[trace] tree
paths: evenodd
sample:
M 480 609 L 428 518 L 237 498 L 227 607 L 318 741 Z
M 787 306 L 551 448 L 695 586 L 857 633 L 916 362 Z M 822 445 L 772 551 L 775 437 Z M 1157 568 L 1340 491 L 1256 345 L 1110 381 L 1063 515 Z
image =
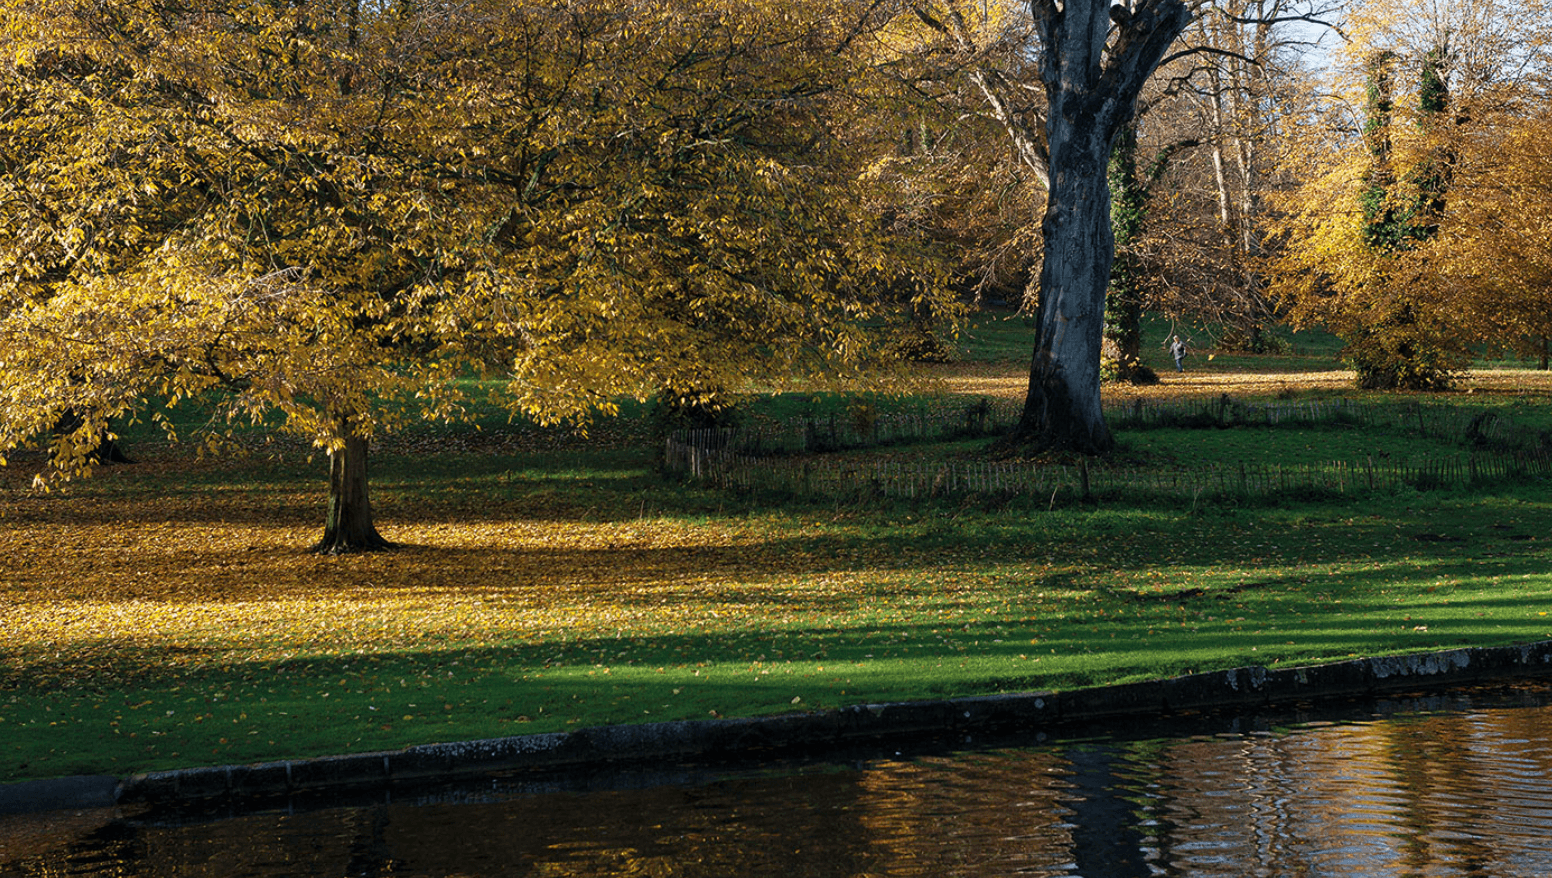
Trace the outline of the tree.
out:
M 1020 279 L 1015 294 L 997 298 L 1018 300 L 1030 311 L 1038 311 L 1038 290 L 1031 277 L 1040 263 L 1039 219 L 1048 197 L 1049 175 L 1044 89 L 1038 87 L 1040 50 L 1031 19 L 1005 3 L 916 2 L 912 12 L 926 27 L 914 65 L 909 67 L 914 88 L 931 95 L 930 106 L 987 123 L 968 136 L 955 137 L 957 168 L 971 172 L 964 185 L 934 199 L 930 209 L 941 218 L 947 206 L 969 201 L 974 210 L 966 232 L 955 237 L 968 255 L 967 268 L 977 276 L 976 295 L 1009 282 L 1009 275 Z M 1112 218 L 1121 256 L 1113 273 L 1105 334 L 1104 372 L 1124 380 L 1145 379 L 1150 373 L 1140 365 L 1138 344 L 1141 306 L 1137 291 L 1138 261 L 1128 260 L 1126 244 L 1136 239 L 1146 213 L 1147 188 L 1136 167 L 1136 127 L 1134 119 L 1118 142 L 1111 162 Z M 1001 138 L 1003 145 L 988 149 L 988 138 Z M 964 148 L 971 137 L 979 151 Z M 953 128 L 962 133 L 968 128 L 962 121 Z
M 1443 388 L 1470 359 L 1473 344 L 1490 339 L 1502 318 L 1488 319 L 1503 303 L 1483 300 L 1488 286 L 1463 282 L 1467 273 L 1440 231 L 1458 226 L 1457 179 L 1473 179 L 1475 189 L 1498 172 L 1493 148 L 1475 148 L 1499 140 L 1494 130 L 1514 127 L 1548 67 L 1545 4 L 1451 6 L 1419 1 L 1409 5 L 1365 4 L 1353 13 L 1353 40 L 1337 69 L 1347 75 L 1347 107 L 1363 107 L 1311 151 L 1293 153 L 1300 164 L 1315 167 L 1288 201 L 1292 216 L 1284 226 L 1286 247 L 1277 260 L 1277 288 L 1299 323 L 1325 323 L 1349 344 L 1344 354 L 1366 387 L 1428 389 Z
M 1368 309 L 1364 320 L 1347 328 L 1348 347 L 1345 355 L 1357 371 L 1359 386 L 1374 389 L 1442 389 L 1448 386 L 1454 366 L 1466 358 L 1465 346 L 1444 320 L 1428 320 L 1427 305 L 1415 299 L 1391 277 L 1389 262 L 1434 240 L 1443 214 L 1451 160 L 1437 147 L 1398 178 L 1393 163 L 1391 135 L 1393 105 L 1390 81 L 1394 56 L 1386 50 L 1370 61 L 1368 111 L 1363 135 L 1369 158 L 1359 198 L 1362 212 L 1361 234 L 1363 245 L 1376 256 L 1364 290 L 1371 304 L 1383 302 L 1382 310 Z M 1424 133 L 1437 125 L 1449 102 L 1441 68 L 1446 48 L 1440 45 L 1422 57 L 1417 92 L 1417 120 Z
M 1470 336 L 1453 323 L 1448 302 L 1422 280 L 1427 273 L 1426 245 L 1434 238 L 1443 210 L 1447 167 L 1436 148 L 1422 146 L 1410 138 L 1420 134 L 1437 136 L 1432 130 L 1444 105 L 1438 68 L 1442 52 L 1431 52 L 1421 60 L 1415 111 L 1416 130 L 1398 130 L 1395 124 L 1394 76 L 1398 58 L 1390 50 L 1380 50 L 1366 62 L 1364 113 L 1359 148 L 1352 151 L 1354 183 L 1342 196 L 1353 206 L 1349 216 L 1329 215 L 1329 206 L 1314 205 L 1318 227 L 1309 237 L 1289 248 L 1283 264 L 1304 275 L 1310 293 L 1289 295 L 1295 320 L 1321 319 L 1348 343 L 1342 355 L 1355 369 L 1360 387 L 1380 389 L 1443 389 L 1468 355 Z M 1398 156 L 1398 138 L 1405 152 Z M 1341 251 L 1343 259 L 1329 258 Z
M 1113 370 L 1117 379 L 1135 383 L 1157 383 L 1157 377 L 1141 360 L 1141 320 L 1143 309 L 1140 286 L 1141 261 L 1133 248 L 1142 232 L 1150 201 L 1147 176 L 1139 174 L 1137 163 L 1137 133 L 1134 125 L 1126 125 L 1116 140 L 1109 162 L 1109 186 L 1111 194 L 1111 224 L 1115 250 L 1106 302 L 1102 365 L 1102 371 Z
M 1050 184 L 1044 222 L 1037 333 L 1025 406 L 1014 441 L 1089 453 L 1106 452 L 1114 443 L 1100 409 L 1099 353 L 1114 244 L 1109 215 L 1110 196 L 1106 175 L 1116 138 L 1133 116 L 1137 96 L 1191 16 L 1190 8 L 1177 0 L 1145 0 L 1130 8 L 1099 2 L 1070 2 L 1060 5 L 1039 0 L 1031 5 L 1042 49 L 1041 72 L 1047 104 L 1045 141 L 1049 154 Z
M 153 395 L 174 402 L 222 390 L 229 417 L 279 414 L 286 428 L 310 438 L 331 457 L 330 489 L 321 552 L 385 548 L 373 522 L 367 489 L 366 446 L 394 405 L 405 406 L 451 359 L 413 354 L 434 349 L 439 308 L 425 292 L 474 216 L 436 180 L 429 105 L 403 63 L 414 31 L 397 17 L 303 4 L 231 3 L 194 12 L 179 7 L 112 4 L 86 9 L 45 4 L 8 5 L 5 26 L 20 51 L 5 71 L 8 85 L 27 99 L 7 127 L 30 136 L 25 163 L 8 169 L 8 221 L 45 247 L 8 247 L 10 308 L 5 317 L 5 447 L 21 445 L 63 410 L 78 414 L 79 427 L 56 438 L 55 470 L 72 475 L 90 467 L 84 452 L 112 418 L 133 415 Z
M 1198 139 L 1190 136 L 1169 140 L 1159 147 L 1146 166 L 1138 166 L 1139 141 L 1136 123 L 1127 125 L 1117 139 L 1110 158 L 1109 173 L 1111 225 L 1116 245 L 1105 309 L 1105 327 L 1101 365 L 1103 374 L 1131 384 L 1155 384 L 1158 376 L 1141 361 L 1142 315 L 1150 299 L 1157 303 L 1160 279 L 1168 270 L 1168 258 L 1155 243 L 1161 238 L 1154 198 L 1170 174 L 1178 154 L 1200 145 Z
M 1237 58 L 1248 67 L 1262 62 L 1271 49 L 1270 28 L 1288 21 L 1314 23 L 1318 14 L 1279 3 L 1138 2 L 1111 7 L 1105 3 L 1031 3 L 1027 29 L 1014 26 L 1011 3 L 967 4 L 946 0 L 917 0 L 910 5 L 917 18 L 941 37 L 937 52 L 950 59 L 982 96 L 987 113 L 1005 130 L 1016 161 L 1043 190 L 1041 235 L 1023 235 L 1019 241 L 1040 243 L 1039 276 L 1029 296 L 1039 323 L 1025 408 L 1011 445 L 1101 453 L 1113 443 L 1100 411 L 1101 347 L 1108 321 L 1117 361 L 1136 360 L 1137 284 L 1143 264 L 1135 251 L 1127 254 L 1114 278 L 1115 234 L 1137 236 L 1148 208 L 1146 183 L 1167 167 L 1154 161 L 1139 175 L 1130 139 L 1118 139 L 1137 122 L 1138 99 L 1145 84 L 1166 61 L 1197 58 Z M 1216 45 L 1201 39 L 1168 57 L 1165 53 L 1197 14 L 1255 30 L 1254 56 L 1239 45 Z M 1153 145 L 1166 163 L 1176 151 L 1205 139 L 1199 134 Z M 1189 82 L 1204 68 L 1183 63 L 1178 82 Z M 1107 322 L 1104 289 L 1111 287 L 1118 303 Z M 1105 170 L 1114 157 L 1116 191 L 1106 190 Z M 1253 173 L 1254 156 L 1241 151 L 1246 178 Z M 1224 202 L 1231 197 L 1226 184 L 1218 188 Z
M 1282 0 L 1218 0 L 1202 9 L 1184 35 L 1171 63 L 1159 72 L 1163 95 L 1153 99 L 1147 122 L 1157 139 L 1161 129 L 1174 132 L 1165 142 L 1191 145 L 1180 150 L 1150 206 L 1151 223 L 1139 248 L 1156 268 L 1147 274 L 1151 307 L 1173 314 L 1187 314 L 1225 327 L 1217 346 L 1263 352 L 1272 339 L 1262 330 L 1277 317 L 1275 303 L 1267 293 L 1264 275 L 1265 197 L 1276 188 L 1274 153 L 1281 129 L 1309 103 L 1315 77 L 1304 65 L 1319 41 L 1332 34 L 1331 10 L 1320 4 Z
M 56 472 L 68 476 L 90 468 L 85 450 L 111 419 L 136 414 L 151 398 L 174 402 L 217 394 L 228 417 L 269 418 L 328 452 L 332 466 L 322 552 L 382 548 L 368 498 L 367 451 L 373 436 L 416 418 L 457 418 L 465 402 L 455 376 L 498 376 L 512 410 L 546 422 L 583 419 L 625 395 L 692 394 L 805 371 L 840 381 L 863 373 L 877 349 L 869 323 L 893 304 L 870 291 L 880 277 L 909 285 L 925 300 L 941 295 L 928 260 L 859 209 L 857 158 L 819 119 L 854 83 L 849 44 L 875 25 L 872 11 L 816 0 L 797 13 L 749 2 L 480 2 L 452 5 L 239 1 L 208 4 L 106 2 L 94 5 L 19 1 L 0 6 L 0 31 L 15 51 L 0 63 L 0 87 L 15 98 L 4 118 L 3 284 L 0 288 L 0 450 L 46 437 L 64 410 L 79 413 L 81 426 L 54 439 Z
M 1016 163 L 1027 172 L 1026 185 L 1040 188 L 1041 214 L 1039 276 L 1025 295 L 1025 307 L 1036 313 L 1037 334 L 1025 411 L 1012 442 L 1096 453 L 1113 444 L 1100 412 L 1101 343 L 1105 327 L 1105 299 L 1114 252 L 1106 175 L 1116 137 L 1132 123 L 1138 94 L 1191 14 L 1180 2 L 1151 2 L 1116 7 L 1113 35 L 1109 3 L 1030 4 L 1031 15 L 1020 26 L 1012 4 L 981 4 L 973 9 L 952 0 L 912 3 L 913 13 L 941 38 L 942 50 L 955 60 L 1007 137 Z M 1140 219 L 1138 205 L 1132 203 L 1123 212 Z M 1020 243 L 1035 244 L 1035 235 L 1018 236 Z

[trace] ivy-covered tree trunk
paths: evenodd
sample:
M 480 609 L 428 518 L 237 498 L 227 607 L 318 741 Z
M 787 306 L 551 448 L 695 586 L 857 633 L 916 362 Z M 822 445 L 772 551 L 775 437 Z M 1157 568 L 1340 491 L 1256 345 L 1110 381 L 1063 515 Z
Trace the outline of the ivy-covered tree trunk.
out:
M 330 481 L 324 536 L 311 550 L 323 554 L 340 554 L 391 549 L 392 545 L 376 531 L 369 497 L 368 463 L 369 441 L 351 432 L 339 448 L 330 452 Z
M 1396 56 L 1384 51 L 1370 61 L 1364 138 L 1370 158 L 1361 199 L 1364 245 L 1381 257 L 1381 266 L 1369 280 L 1371 301 L 1381 304 L 1352 330 L 1344 357 L 1356 371 L 1358 384 L 1365 389 L 1439 390 L 1448 387 L 1460 344 L 1449 327 L 1429 318 L 1392 274 L 1393 260 L 1436 236 L 1444 209 L 1450 161 L 1447 154 L 1436 154 L 1400 175 L 1393 164 L 1390 126 L 1394 109 L 1390 73 Z M 1423 58 L 1419 92 L 1419 124 L 1427 131 L 1443 114 L 1449 101 L 1443 70 L 1445 50 L 1441 47 Z
M 1397 207 L 1392 200 L 1394 178 L 1391 163 L 1391 144 L 1390 127 L 1393 108 L 1390 68 L 1394 61 L 1394 54 L 1387 51 L 1380 53 L 1370 61 L 1366 89 L 1366 112 L 1363 133 L 1365 147 L 1369 155 L 1369 164 L 1364 176 L 1365 187 L 1361 195 L 1362 201 L 1364 242 L 1371 249 L 1387 253 L 1392 252 L 1400 246 L 1403 239 L 1404 222 L 1397 215 Z
M 1109 185 L 1111 193 L 1111 221 L 1115 250 L 1107 297 L 1102 372 L 1112 372 L 1115 380 L 1130 383 L 1157 383 L 1157 375 L 1141 362 L 1141 331 L 1142 299 L 1138 284 L 1140 266 L 1131 247 L 1142 229 L 1147 208 L 1148 192 L 1137 171 L 1137 134 L 1135 124 L 1126 124 L 1116 138 L 1109 165 Z

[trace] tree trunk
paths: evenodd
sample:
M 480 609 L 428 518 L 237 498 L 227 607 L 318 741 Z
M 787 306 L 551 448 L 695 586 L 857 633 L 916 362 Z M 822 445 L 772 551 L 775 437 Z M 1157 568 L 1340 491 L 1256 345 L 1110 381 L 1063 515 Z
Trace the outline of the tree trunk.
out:
M 1141 362 L 1141 336 L 1142 296 L 1140 290 L 1142 268 L 1133 250 L 1141 233 L 1148 208 L 1149 195 L 1146 184 L 1139 175 L 1137 164 L 1137 129 L 1134 122 L 1124 125 L 1117 138 L 1111 155 L 1108 176 L 1111 199 L 1111 225 L 1114 242 L 1114 258 L 1111 269 L 1106 305 L 1104 355 L 1102 366 L 1114 366 L 1114 380 L 1134 384 L 1155 384 L 1158 380 L 1156 374 Z
M 1138 94 L 1190 17 L 1189 9 L 1177 0 L 1146 0 L 1112 8 L 1107 0 L 1032 0 L 1030 7 L 1042 43 L 1041 76 L 1048 97 L 1047 138 L 1050 175 L 1038 296 L 1038 329 L 1024 411 L 1012 440 L 1017 445 L 1094 454 L 1109 451 L 1115 443 L 1102 416 L 1099 378 L 1105 299 L 1114 253 L 1107 169 L 1116 134 L 1132 119 Z
M 1021 444 L 1092 454 L 1105 453 L 1114 443 L 1100 406 L 1100 353 L 1104 322 L 1104 308 L 1114 248 L 1109 212 L 1110 193 L 1106 177 L 1109 142 L 1102 132 L 1069 126 L 1060 139 L 1053 133 L 1050 144 L 1054 168 L 1063 153 L 1083 153 L 1090 161 L 1071 160 L 1066 173 L 1053 173 L 1043 227 L 1044 257 L 1039 279 L 1037 335 L 1026 402 L 1016 434 Z
M 345 441 L 342 447 L 330 453 L 330 484 L 325 531 L 322 539 L 311 550 L 326 555 L 391 549 L 393 545 L 379 535 L 374 525 L 369 496 L 368 467 L 368 440 L 351 434 Z
M 106 465 L 135 463 L 126 454 L 107 428 L 99 430 L 96 448 L 86 456 L 86 461 L 95 464 Z M 63 436 L 79 430 L 85 423 L 85 418 L 73 411 L 66 411 L 57 421 L 53 431 L 56 436 Z
M 105 432 L 102 436 L 96 449 L 93 453 L 92 458 L 95 462 L 106 465 L 119 464 L 132 464 L 136 462 L 126 454 L 116 440 L 112 438 Z
M 1234 236 L 1234 225 L 1233 199 L 1228 182 L 1223 142 L 1228 137 L 1226 116 L 1223 105 L 1223 86 L 1219 71 L 1214 67 L 1211 72 L 1210 86 L 1211 90 L 1210 101 L 1213 128 L 1210 150 L 1217 201 L 1220 229 L 1224 235 L 1232 240 Z

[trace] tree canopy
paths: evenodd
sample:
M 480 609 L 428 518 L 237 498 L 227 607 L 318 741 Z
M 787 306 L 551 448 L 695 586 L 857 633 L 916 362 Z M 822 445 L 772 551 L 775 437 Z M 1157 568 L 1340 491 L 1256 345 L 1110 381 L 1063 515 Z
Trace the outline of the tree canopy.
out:
M 1300 185 L 1282 202 L 1289 215 L 1277 264 L 1278 290 L 1299 324 L 1326 324 L 1347 342 L 1346 356 L 1367 387 L 1427 389 L 1446 386 L 1479 344 L 1510 341 L 1544 333 L 1538 316 L 1546 288 L 1515 259 L 1515 239 L 1529 232 L 1523 217 L 1535 215 L 1536 187 L 1518 184 L 1537 159 L 1524 148 L 1526 133 L 1544 126 L 1551 18 L 1545 3 L 1452 6 L 1421 1 L 1407 4 L 1362 4 L 1353 11 L 1351 40 L 1333 68 L 1339 100 L 1327 103 L 1323 123 L 1307 126 L 1289 154 Z M 1511 190 L 1522 204 L 1501 196 Z
M 1552 101 L 1545 100 L 1534 113 L 1471 144 L 1488 154 L 1466 162 L 1455 180 L 1456 208 L 1441 231 L 1438 264 L 1443 280 L 1461 291 L 1463 324 L 1477 327 L 1485 336 L 1546 359 L 1552 328 L 1552 239 L 1552 145 L 1545 134 L 1552 129 Z
M 802 15 L 743 0 L 417 4 L 221 2 L 72 4 L 42 0 L 0 6 L 0 34 L 13 49 L 0 68 L 9 109 L 2 118 L 0 450 L 52 437 L 55 469 L 67 475 L 89 467 L 88 448 L 112 419 L 133 416 L 148 402 L 219 394 L 228 417 L 272 418 L 329 452 L 336 465 L 323 550 L 377 547 L 366 491 L 365 450 L 373 434 L 410 418 L 458 416 L 457 375 L 499 376 L 512 410 L 548 422 L 582 418 L 626 395 L 719 393 L 749 380 L 803 372 L 837 380 L 860 375 L 879 349 L 873 325 L 895 298 L 939 298 L 943 286 L 913 238 L 881 227 L 857 195 L 868 160 L 842 135 L 863 74 L 847 45 L 876 25 L 869 11 L 817 0 Z M 77 415 L 78 428 L 52 436 L 65 412 Z
M 951 272 L 1001 284 L 1030 275 L 1038 325 L 1019 443 L 1098 453 L 1112 444 L 1098 405 L 1107 288 L 1123 289 L 1134 327 L 1146 261 L 1147 187 L 1166 158 L 1201 147 L 1200 193 L 1171 199 L 1168 210 L 1194 212 L 1217 254 L 1185 281 L 1238 287 L 1253 323 L 1269 313 L 1261 294 L 1263 190 L 1287 182 L 1277 288 L 1295 320 L 1332 326 L 1377 385 L 1438 386 L 1482 338 L 1546 342 L 1545 283 L 1535 221 L 1544 164 L 1534 133 L 1545 126 L 1549 41 L 1545 0 L 1452 7 L 1431 1 L 1353 5 L 1328 103 L 1298 106 L 1270 80 L 1279 23 L 1310 18 L 1310 7 L 1277 0 L 1138 0 L 1129 3 L 792 0 L 473 0 L 457 3 L 225 0 L 193 7 L 168 0 L 0 0 L 0 312 L 0 452 L 47 444 L 56 476 L 88 470 L 113 424 L 160 402 L 215 401 L 224 420 L 251 419 L 302 436 L 332 457 L 325 550 L 380 546 L 365 486 L 369 442 L 412 419 L 461 417 L 472 377 L 489 378 L 512 413 L 547 423 L 581 421 L 629 396 L 714 411 L 740 388 L 800 376 L 838 383 L 861 380 L 897 350 L 931 350 L 930 324 L 953 311 Z M 1289 157 L 1276 178 L 1265 157 L 1274 135 Z M 1112 271 L 1118 233 L 1129 250 Z

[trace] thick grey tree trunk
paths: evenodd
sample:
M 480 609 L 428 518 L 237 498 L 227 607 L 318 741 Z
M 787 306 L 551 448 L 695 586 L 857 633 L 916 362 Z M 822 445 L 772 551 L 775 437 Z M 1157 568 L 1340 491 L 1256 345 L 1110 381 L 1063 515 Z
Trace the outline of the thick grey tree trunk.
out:
M 1112 8 L 1107 0 L 1033 0 L 1030 4 L 1042 45 L 1041 74 L 1048 100 L 1047 127 L 1050 179 L 1038 296 L 1038 329 L 1024 411 L 1013 440 L 1019 445 L 1092 454 L 1108 451 L 1114 443 L 1101 411 L 1099 363 L 1104 326 L 1104 304 L 1114 254 L 1107 169 L 1115 137 L 1132 117 L 1139 92 L 1190 19 L 1190 10 L 1179 0 L 1146 0 Z
M 1031 365 L 1030 381 L 1019 429 L 1020 436 L 1043 447 L 1093 454 L 1107 452 L 1114 443 L 1101 412 L 1100 354 L 1104 324 L 1104 308 L 1114 250 L 1109 208 L 1110 193 L 1107 178 L 1108 141 L 1100 130 L 1068 125 L 1061 137 L 1053 136 L 1050 143 L 1054 171 L 1063 153 L 1099 157 L 1086 163 L 1080 159 L 1069 162 L 1071 166 L 1052 174 L 1043 231 L 1045 245 L 1040 277 L 1037 334 Z

